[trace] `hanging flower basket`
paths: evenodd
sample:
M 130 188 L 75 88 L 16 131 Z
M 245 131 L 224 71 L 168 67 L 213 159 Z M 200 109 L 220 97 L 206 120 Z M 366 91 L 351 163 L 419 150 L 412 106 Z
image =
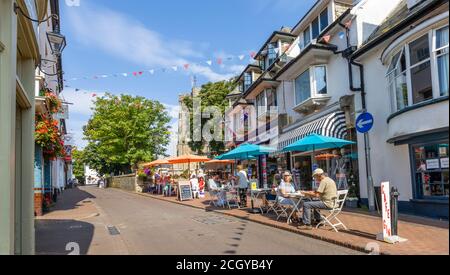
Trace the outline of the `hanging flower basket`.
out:
M 49 91 L 48 90 L 45 94 L 50 113 L 53 114 L 57 113 L 61 110 L 62 106 L 62 102 L 61 101 L 56 94 L 53 93 Z

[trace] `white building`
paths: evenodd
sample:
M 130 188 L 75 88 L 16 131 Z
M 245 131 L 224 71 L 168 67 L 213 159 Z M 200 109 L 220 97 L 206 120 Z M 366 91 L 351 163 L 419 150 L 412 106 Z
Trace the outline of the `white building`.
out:
M 90 166 L 85 166 L 85 181 L 86 185 L 97 185 L 98 181 L 100 178 L 100 176 L 96 170 L 93 170 L 88 167 Z
M 448 219 L 449 179 L 448 159 L 449 155 L 449 104 L 448 100 L 449 74 L 449 22 L 448 1 L 431 0 L 423 1 L 407 0 L 400 3 L 384 22 L 364 43 L 353 55 L 353 59 L 363 65 L 364 81 L 366 93 L 367 111 L 373 114 L 375 121 L 374 127 L 369 134 L 371 146 L 371 166 L 375 186 L 379 186 L 384 181 L 388 181 L 400 190 L 400 211 L 439 218 Z M 361 177 L 361 196 L 367 199 L 366 179 Z M 365 171 L 365 161 L 361 156 L 359 164 L 361 173 Z M 359 147 L 359 155 L 364 156 L 364 147 Z M 358 134 L 358 144 L 363 142 L 363 136 Z

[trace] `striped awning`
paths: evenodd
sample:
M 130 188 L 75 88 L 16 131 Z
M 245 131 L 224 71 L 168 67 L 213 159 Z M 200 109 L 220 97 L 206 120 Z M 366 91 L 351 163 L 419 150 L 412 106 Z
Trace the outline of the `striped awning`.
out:
M 317 134 L 325 136 L 338 138 L 341 139 L 345 139 L 347 135 L 347 131 L 345 113 L 343 112 L 336 112 L 307 124 L 280 136 L 279 141 L 278 150 L 282 150 L 286 147 L 303 138 L 311 134 Z

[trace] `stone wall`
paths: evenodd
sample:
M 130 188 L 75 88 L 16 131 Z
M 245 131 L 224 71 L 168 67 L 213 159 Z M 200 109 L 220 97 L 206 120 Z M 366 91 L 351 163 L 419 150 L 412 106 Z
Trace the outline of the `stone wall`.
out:
M 142 192 L 142 184 L 138 178 L 135 174 L 131 174 L 129 175 L 117 176 L 112 178 L 112 182 L 110 187 L 115 188 L 116 188 L 128 191 L 137 192 Z

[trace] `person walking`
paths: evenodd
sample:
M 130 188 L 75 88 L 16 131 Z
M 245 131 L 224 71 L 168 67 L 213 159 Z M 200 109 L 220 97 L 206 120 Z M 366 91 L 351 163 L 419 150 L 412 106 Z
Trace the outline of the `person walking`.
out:
M 238 171 L 237 177 L 239 186 L 238 190 L 240 199 L 240 205 L 243 209 L 247 207 L 247 194 L 249 186 L 249 180 L 247 174 L 247 173 L 242 165 L 237 166 L 239 173 Z

